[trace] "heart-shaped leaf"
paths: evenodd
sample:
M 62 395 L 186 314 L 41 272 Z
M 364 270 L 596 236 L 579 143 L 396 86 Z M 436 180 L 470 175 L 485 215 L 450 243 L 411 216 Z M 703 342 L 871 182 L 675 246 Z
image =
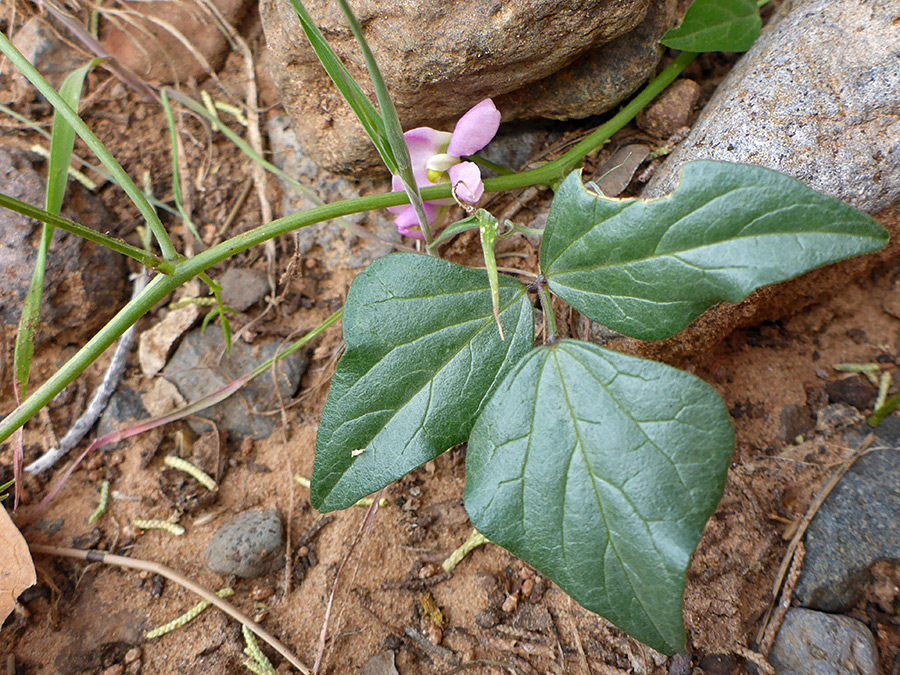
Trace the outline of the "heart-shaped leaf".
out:
M 549 577 L 584 607 L 600 614 L 654 649 L 671 654 L 684 650 L 685 640 L 681 609 L 687 566 L 706 522 L 719 501 L 735 438 L 726 407 L 714 389 L 695 377 L 662 364 L 612 352 L 588 343 L 567 340 L 535 349 L 521 361 L 496 390 L 472 430 L 467 451 L 465 505 L 475 527 Z
M 760 286 L 787 280 L 814 268 L 884 247 L 889 235 L 873 218 L 835 199 L 819 194 L 793 178 L 761 167 L 712 161 L 698 161 L 685 164 L 679 186 L 667 198 L 651 200 L 606 198 L 585 191 L 577 171 L 563 181 L 551 207 L 540 251 L 541 267 L 552 291 L 591 319 L 630 336 L 645 339 L 661 339 L 676 334 L 710 306 L 722 301 L 737 303 Z
M 727 51 L 734 52 L 742 52 L 750 48 L 760 33 L 761 21 L 756 0 L 695 0 L 688 9 L 680 25 L 668 31 L 659 42 L 674 49 L 697 52 Z
M 493 312 L 487 273 L 419 254 L 393 254 L 377 261 L 357 276 L 349 290 L 342 320 L 346 352 L 339 361 L 320 422 L 311 487 L 311 503 L 321 511 L 340 510 L 397 479 L 455 445 L 466 440 L 477 413 L 502 376 L 533 346 L 533 310 L 524 285 L 509 276 L 499 275 L 499 316 L 506 338 L 501 341 Z

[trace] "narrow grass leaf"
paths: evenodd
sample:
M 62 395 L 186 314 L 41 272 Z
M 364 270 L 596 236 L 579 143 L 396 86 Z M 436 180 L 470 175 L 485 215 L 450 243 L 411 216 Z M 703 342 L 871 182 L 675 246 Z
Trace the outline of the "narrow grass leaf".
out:
M 178 254 L 158 216 L 146 197 L 140 190 L 114 157 L 72 108 L 8 39 L 4 34 L 0 33 L 0 50 L 12 63 L 51 104 L 55 112 L 65 119 L 111 174 L 114 180 L 125 192 L 138 209 L 152 231 L 165 260 L 174 260 L 178 258 Z
M 195 225 L 184 208 L 181 185 L 178 150 L 179 144 L 176 127 L 172 110 L 166 90 L 161 89 L 161 102 L 164 109 L 169 130 L 172 162 L 172 177 L 174 198 L 177 211 L 194 237 L 202 243 L 202 239 Z
M 711 52 L 715 51 L 742 52 L 750 48 L 758 36 L 762 25 L 756 0 L 695 0 L 688 9 L 680 25 L 668 31 L 659 42 L 671 48 L 691 52 Z
M 836 199 L 821 194 L 789 176 L 756 166 L 713 161 L 696 161 L 685 164 L 679 184 L 669 197 L 651 200 L 606 198 L 586 191 L 576 171 L 563 182 L 552 203 L 540 251 L 540 264 L 552 291 L 590 319 L 630 336 L 646 340 L 668 338 L 683 329 L 706 309 L 722 301 L 737 303 L 761 286 L 788 280 L 812 269 L 884 247 L 889 233 L 869 216 Z
M 584 607 L 599 614 L 653 649 L 668 654 L 683 652 L 686 640 L 682 617 L 682 602 L 689 559 L 722 494 L 735 439 L 728 411 L 717 391 L 697 378 L 662 364 L 614 352 L 583 341 L 563 340 L 557 344 L 535 348 L 503 380 L 479 416 L 469 438 L 466 461 L 465 506 L 476 529 L 546 575 Z
M 30 286 L 24 301 L 16 338 L 14 354 L 14 366 L 23 398 L 26 394 L 34 348 L 34 334 L 39 321 L 47 257 L 55 229 L 53 225 L 44 222 Z M 66 189 L 71 156 L 74 149 L 75 131 L 63 117 L 56 112 L 53 118 L 45 202 L 46 211 L 57 216 L 60 212 Z M 59 94 L 73 109 L 77 109 L 86 75 L 97 63 L 96 59 L 68 74 L 60 86 Z
M 413 173 L 409 152 L 396 109 L 382 74 L 362 31 L 361 27 L 346 0 L 338 0 L 340 6 L 362 51 L 374 87 L 380 110 L 386 139 L 389 145 L 396 168 L 391 172 L 399 175 L 417 215 L 420 227 L 428 245 L 432 245 L 432 238 L 422 198 Z M 385 164 L 391 169 L 391 163 L 384 157 Z
M 328 43 L 300 0 L 290 0 L 300 21 L 303 30 L 317 56 L 328 74 L 357 117 L 377 149 L 391 173 L 397 173 L 397 166 L 385 134 L 385 125 L 381 116 L 349 73 L 337 55 Z

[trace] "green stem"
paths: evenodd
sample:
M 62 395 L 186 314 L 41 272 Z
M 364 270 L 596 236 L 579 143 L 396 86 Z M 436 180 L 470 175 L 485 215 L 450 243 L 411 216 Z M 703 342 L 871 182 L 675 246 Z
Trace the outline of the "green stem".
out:
M 291 231 L 320 222 L 359 212 L 409 203 L 407 195 L 402 192 L 391 192 L 352 199 L 325 205 L 285 217 L 238 235 L 189 259 L 178 261 L 167 276 L 160 276 L 151 281 L 141 294 L 130 302 L 58 371 L 0 423 L 0 442 L 4 441 L 99 357 L 120 335 L 170 293 L 187 281 L 209 268 L 240 252 Z M 548 185 L 564 176 L 587 154 L 604 143 L 672 82 L 698 54 L 684 51 L 615 116 L 558 159 L 536 169 L 513 175 L 490 178 L 485 181 L 485 191 L 494 192 L 540 184 Z M 423 188 L 421 194 L 425 201 L 451 197 L 451 186 L 446 184 Z M 544 311 L 548 321 L 548 331 L 555 337 L 556 331 L 555 322 L 552 311 Z M 546 289 L 542 284 L 538 291 L 550 299 Z M 162 271 L 162 265 L 155 266 Z
M 141 249 L 120 241 L 62 217 L 26 203 L 4 194 L 0 193 L 0 206 L 47 224 L 76 235 L 134 259 L 151 269 L 157 270 L 165 274 L 171 274 L 175 268 L 175 263 L 171 261 L 165 261 Z
M 537 286 L 537 290 L 545 320 L 546 331 L 545 338 L 545 344 L 554 344 L 557 340 L 557 326 L 551 297 L 545 280 L 538 280 Z
M 156 238 L 165 260 L 176 260 L 179 256 L 157 214 L 144 195 L 117 161 L 96 136 L 64 99 L 43 77 L 9 40 L 6 36 L 0 33 L 0 52 L 4 53 L 14 65 L 50 103 L 56 112 L 64 118 L 94 153 L 129 197 L 139 210 Z
M 507 176 L 511 175 L 515 175 L 516 172 L 502 165 L 493 162 L 479 155 L 473 155 L 465 158 L 466 160 L 471 161 L 482 168 L 486 168 L 499 174 Z

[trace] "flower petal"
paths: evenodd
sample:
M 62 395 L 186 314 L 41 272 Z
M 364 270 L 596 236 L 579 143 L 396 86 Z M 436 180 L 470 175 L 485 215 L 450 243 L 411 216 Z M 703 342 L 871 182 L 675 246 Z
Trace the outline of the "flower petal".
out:
M 425 170 L 425 164 L 432 155 L 438 154 L 446 151 L 447 146 L 451 141 L 451 133 L 438 131 L 428 127 L 420 127 L 403 133 L 409 150 L 412 168 L 416 172 Z
M 427 174 L 427 170 L 423 168 L 422 170 L 414 170 L 414 177 L 418 187 L 425 187 L 437 184 L 429 181 Z M 405 190 L 402 180 L 398 175 L 392 175 L 392 191 L 404 192 Z M 408 203 L 396 206 L 388 207 L 387 210 L 394 214 L 399 214 L 408 207 Z
M 456 195 L 459 200 L 467 203 L 474 204 L 478 202 L 484 193 L 484 185 L 482 181 L 479 167 L 472 162 L 463 162 L 450 168 L 448 172 Z
M 405 210 L 397 216 L 394 221 L 397 226 L 399 233 L 404 236 L 415 239 L 424 240 L 414 208 L 410 205 L 405 205 Z M 429 224 L 433 223 L 437 216 L 439 208 L 427 202 L 424 205 L 427 220 Z
M 499 128 L 501 115 L 491 99 L 485 99 L 473 107 L 460 118 L 453 133 L 446 152 L 457 157 L 472 155 L 486 146 L 496 134 Z

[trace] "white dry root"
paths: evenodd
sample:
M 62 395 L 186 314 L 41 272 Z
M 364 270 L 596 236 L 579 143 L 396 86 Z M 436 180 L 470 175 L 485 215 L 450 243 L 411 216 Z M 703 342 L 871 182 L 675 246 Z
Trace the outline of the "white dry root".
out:
M 52 448 L 24 468 L 27 473 L 38 474 L 51 468 L 84 438 L 87 433 L 99 418 L 117 387 L 125 368 L 128 356 L 133 345 L 135 333 L 135 325 L 131 325 L 117 342 L 113 356 L 101 383 L 95 392 L 86 410 L 75 422 L 59 442 L 58 447 Z M 132 298 L 136 297 L 147 283 L 147 274 L 144 272 L 135 279 Z

